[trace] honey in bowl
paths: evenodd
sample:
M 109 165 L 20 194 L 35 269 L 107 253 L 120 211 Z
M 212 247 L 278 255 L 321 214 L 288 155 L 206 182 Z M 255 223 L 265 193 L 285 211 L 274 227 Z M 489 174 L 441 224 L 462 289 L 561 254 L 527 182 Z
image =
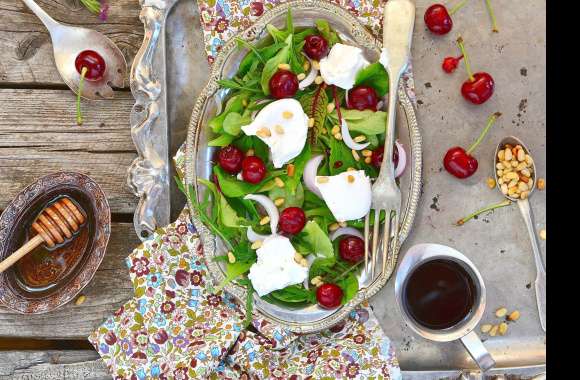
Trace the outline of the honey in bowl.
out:
M 46 244 L 40 245 L 22 258 L 15 265 L 15 278 L 19 286 L 29 292 L 35 293 L 45 291 L 52 288 L 73 271 L 81 260 L 83 252 L 85 252 L 90 241 L 89 236 L 90 229 L 87 221 L 85 209 L 76 201 L 72 198 L 67 196 L 62 196 L 53 199 L 47 203 L 45 207 L 50 205 L 62 198 L 68 198 L 85 217 L 85 221 L 73 235 L 62 243 L 49 248 Z M 26 232 L 25 240 L 30 240 L 36 235 L 36 231 L 30 226 Z

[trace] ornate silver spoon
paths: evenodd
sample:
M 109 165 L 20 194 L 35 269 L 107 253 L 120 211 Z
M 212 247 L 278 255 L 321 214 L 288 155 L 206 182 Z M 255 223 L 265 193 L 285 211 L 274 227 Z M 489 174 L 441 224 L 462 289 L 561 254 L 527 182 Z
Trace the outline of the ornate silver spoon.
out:
M 111 98 L 115 95 L 111 86 L 123 87 L 127 71 L 127 63 L 121 51 L 109 38 L 96 31 L 84 28 L 68 26 L 59 23 L 52 18 L 33 0 L 22 0 L 45 25 L 51 36 L 56 66 L 63 80 L 74 93 L 78 94 L 81 76 L 76 67 L 75 62 L 80 53 L 87 50 L 91 50 L 97 53 L 104 59 L 106 67 L 102 77 L 97 80 L 84 80 L 81 96 L 87 99 L 96 100 L 107 98 Z

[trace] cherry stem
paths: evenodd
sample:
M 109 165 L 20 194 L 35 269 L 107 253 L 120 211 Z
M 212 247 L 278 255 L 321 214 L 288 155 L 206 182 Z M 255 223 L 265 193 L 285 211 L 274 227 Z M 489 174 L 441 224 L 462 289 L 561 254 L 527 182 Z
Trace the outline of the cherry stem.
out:
M 449 11 L 449 14 L 452 15 L 457 11 L 460 9 L 466 4 L 468 0 L 463 0 L 455 6 Z
M 474 79 L 469 61 L 467 53 L 464 46 L 462 37 L 457 38 L 457 43 L 460 50 L 464 59 L 464 61 L 466 69 L 469 79 L 470 83 L 474 81 Z
M 457 221 L 455 225 L 460 226 L 464 224 L 468 221 L 476 216 L 488 211 L 507 206 L 511 204 L 512 202 L 508 199 L 505 200 L 497 204 L 490 205 L 480 209 L 465 217 Z
M 497 25 L 495 16 L 490 0 L 486 0 L 486 6 L 490 16 L 492 23 L 492 32 L 498 33 L 499 31 Z
M 83 67 L 81 71 L 81 76 L 80 78 L 76 104 L 77 120 L 77 125 L 80 126 L 84 123 L 83 122 L 81 110 L 81 96 L 83 89 L 84 81 L 87 71 L 88 73 L 88 69 L 87 67 Z
M 483 140 L 486 135 L 497 119 L 497 118 L 501 116 L 501 112 L 495 112 L 495 113 L 491 115 L 488 119 L 487 124 L 474 143 L 470 146 L 466 152 L 468 155 L 472 153 L 475 149 Z
M 336 277 L 330 280 L 331 283 L 335 283 L 337 282 L 343 278 L 348 274 L 358 267 L 358 266 L 364 262 L 365 261 L 361 261 L 357 263 L 356 263 Z

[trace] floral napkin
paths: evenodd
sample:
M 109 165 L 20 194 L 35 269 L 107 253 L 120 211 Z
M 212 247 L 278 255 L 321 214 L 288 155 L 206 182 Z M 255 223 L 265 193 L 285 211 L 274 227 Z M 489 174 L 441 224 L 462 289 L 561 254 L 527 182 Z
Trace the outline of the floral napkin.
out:
M 94 331 L 88 339 L 95 347 L 116 379 L 190 379 L 199 378 L 222 379 L 401 379 L 401 374 L 393 348 L 367 303 L 352 312 L 347 319 L 320 333 L 303 335 L 294 334 L 254 314 L 251 329 L 244 329 L 245 309 L 232 297 L 225 292 L 214 293 L 212 283 L 204 259 L 204 253 L 199 238 L 190 219 L 189 211 L 186 207 L 177 220 L 166 227 L 158 229 L 154 235 L 131 253 L 126 261 L 135 292 L 135 297 L 127 302 Z M 280 3 L 280 0 L 198 0 L 208 60 L 212 63 L 221 46 L 230 38 L 253 23 L 264 11 Z M 380 37 L 384 0 L 333 0 L 357 17 L 375 36 Z M 410 99 L 415 103 L 412 70 L 410 66 L 402 79 Z M 182 173 L 184 166 L 184 150 L 182 146 L 174 159 L 178 173 Z

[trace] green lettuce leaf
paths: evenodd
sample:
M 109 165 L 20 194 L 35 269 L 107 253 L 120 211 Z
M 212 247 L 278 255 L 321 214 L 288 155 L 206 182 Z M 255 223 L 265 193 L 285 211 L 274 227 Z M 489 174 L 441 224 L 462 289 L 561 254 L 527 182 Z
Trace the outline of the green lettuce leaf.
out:
M 388 91 L 389 87 L 389 80 L 388 75 L 384 67 L 380 62 L 376 62 L 364 68 L 358 72 L 355 81 L 355 85 L 365 85 L 371 87 L 376 91 L 378 96 L 382 97 L 386 95 Z
M 387 113 L 383 111 L 378 111 L 366 110 L 362 111 L 349 109 L 341 109 L 341 115 L 347 122 L 350 132 L 359 132 L 368 135 L 373 135 L 385 133 L 387 118 Z M 330 116 L 337 123 L 338 117 L 335 109 Z
M 241 127 L 247 125 L 251 123 L 251 115 L 246 115 L 242 116 L 242 115 L 236 112 L 228 113 L 223 122 L 223 130 L 227 133 L 233 136 L 238 136 L 241 131 Z
M 270 190 L 269 189 L 268 195 L 270 199 L 274 200 L 278 198 L 284 198 L 285 200 L 284 204 L 279 208 L 283 209 L 289 207 L 302 207 L 304 200 L 304 191 L 302 185 L 299 183 L 293 195 L 286 187 L 282 188 L 275 186 Z M 279 177 L 284 180 L 284 176 Z
M 329 259 L 335 260 L 335 256 L 332 244 L 328 236 L 315 221 L 308 221 L 302 231 L 299 235 L 300 239 L 305 243 L 309 245 L 313 253 L 319 257 L 323 257 Z

